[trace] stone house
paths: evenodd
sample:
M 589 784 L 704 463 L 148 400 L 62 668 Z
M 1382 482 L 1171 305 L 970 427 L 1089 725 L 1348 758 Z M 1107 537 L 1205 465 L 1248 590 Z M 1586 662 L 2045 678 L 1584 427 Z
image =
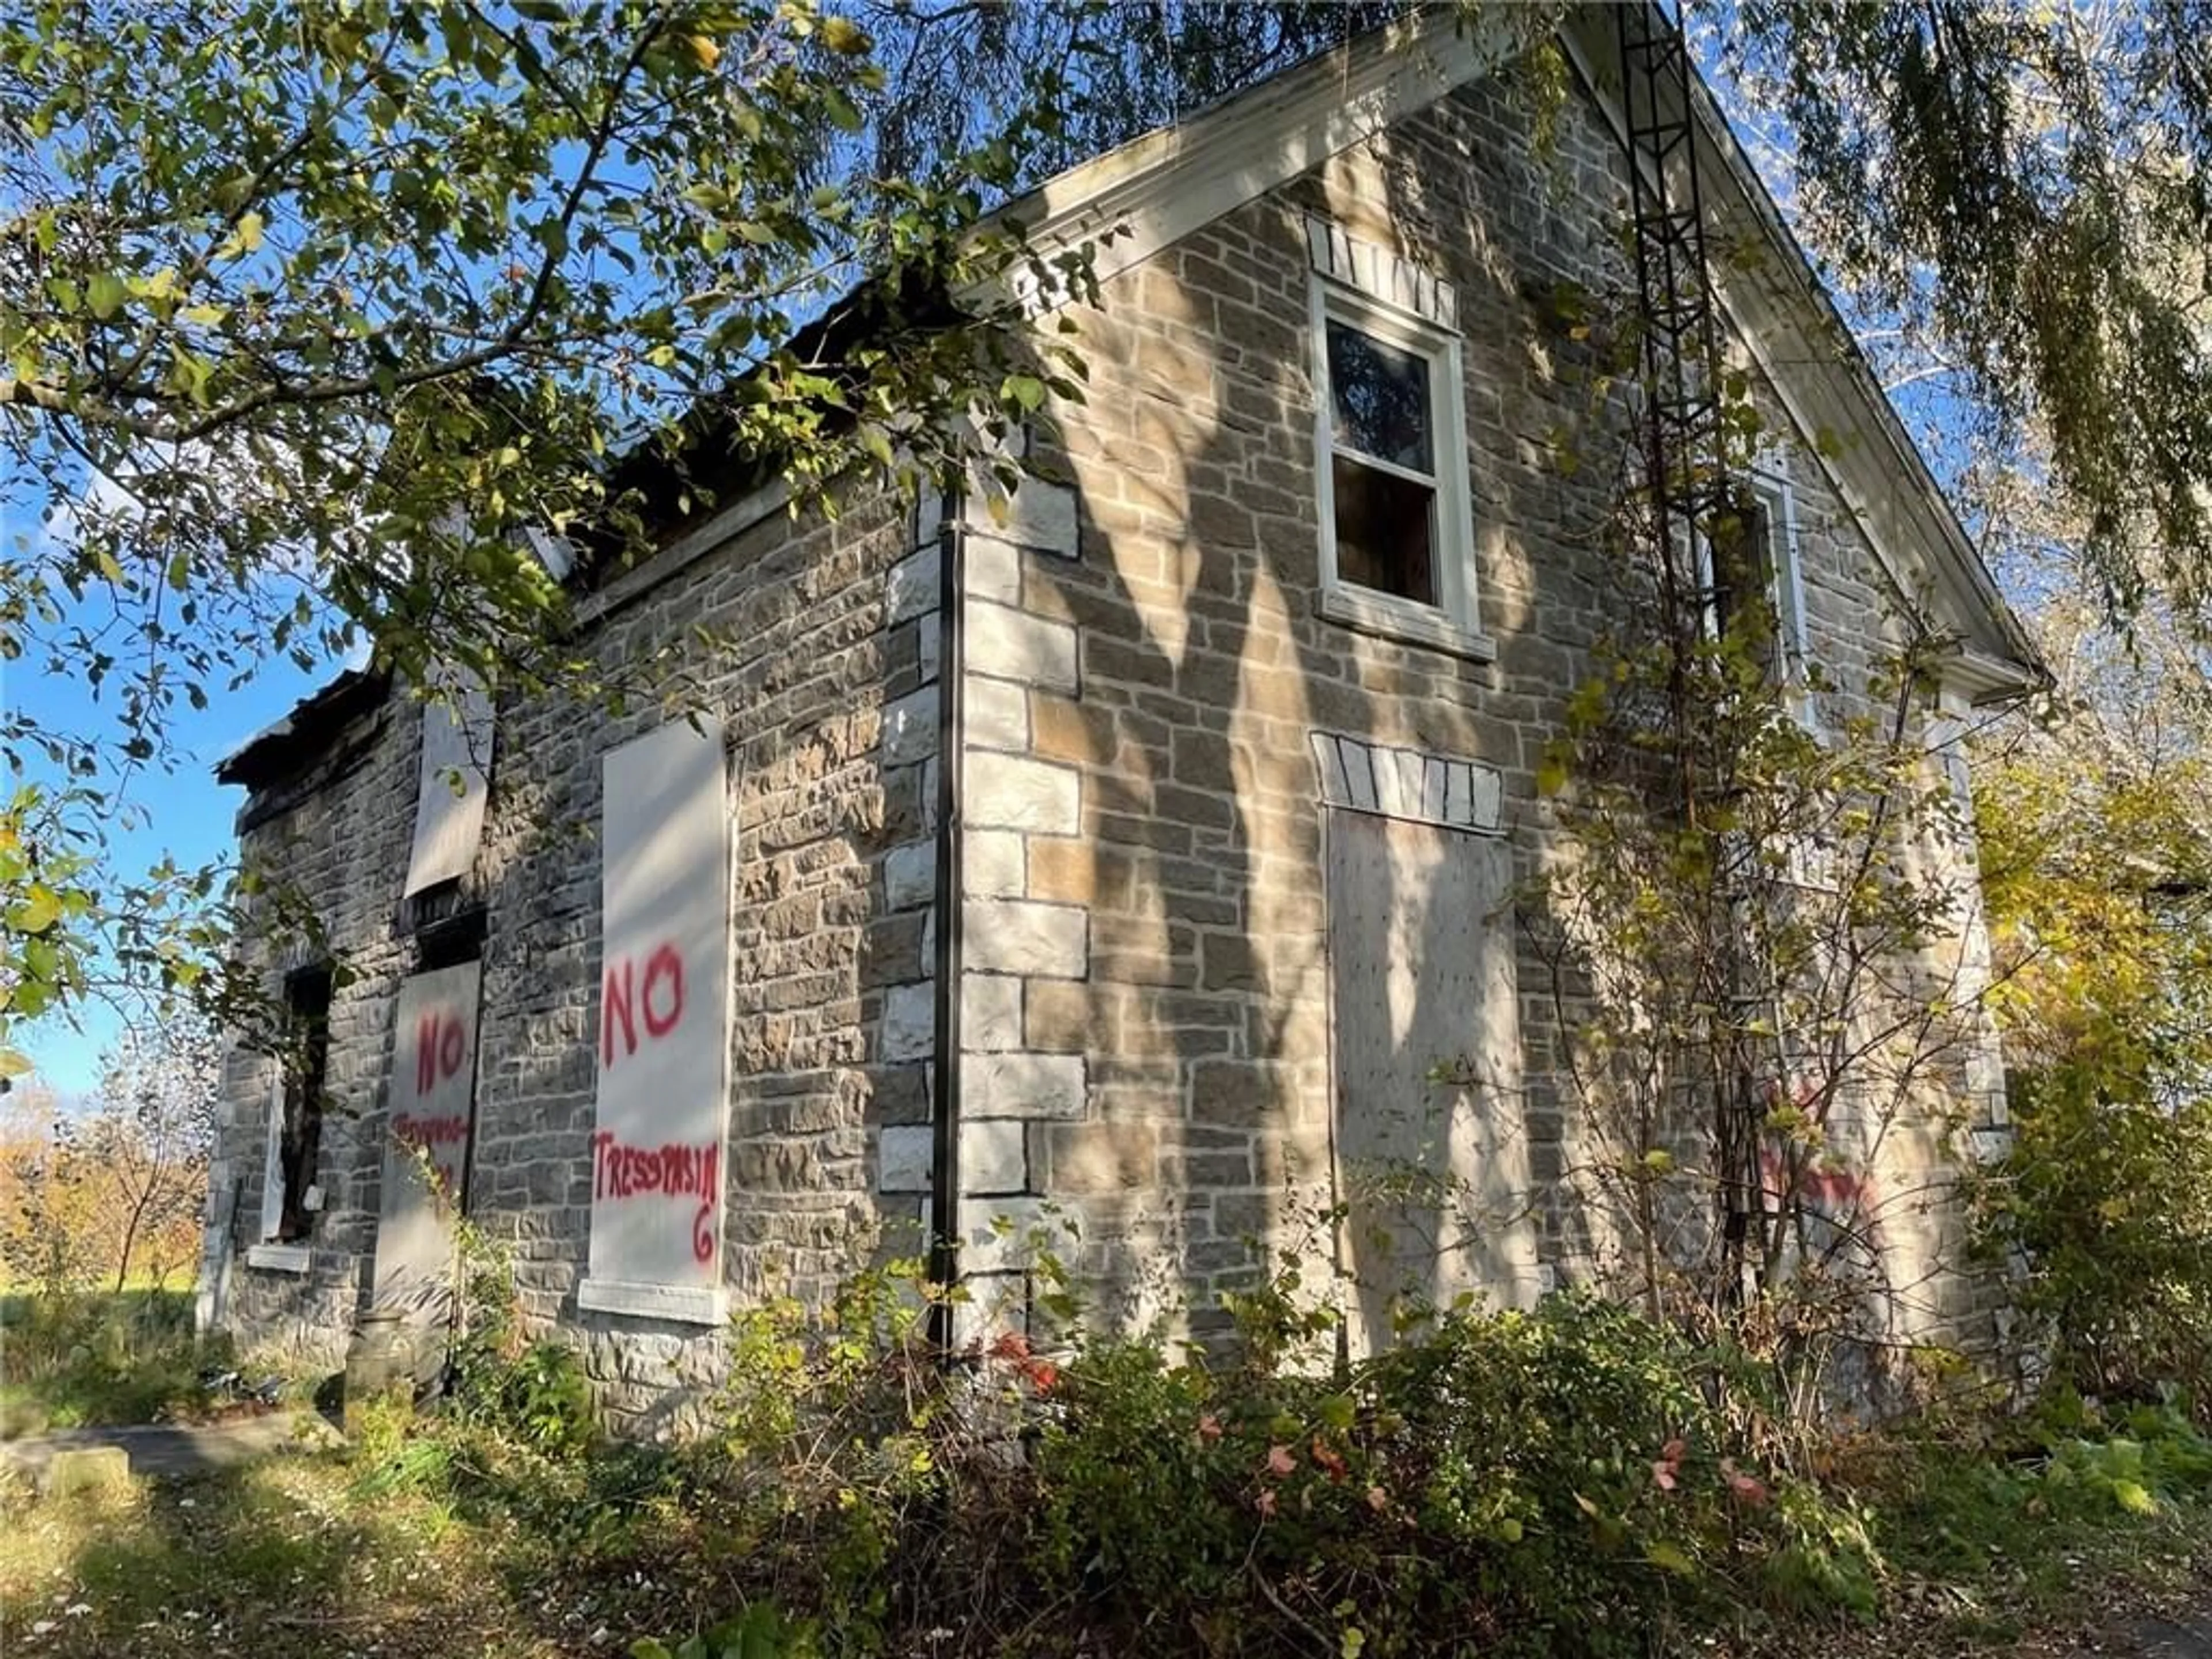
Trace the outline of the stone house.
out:
M 1286 1250 L 1332 1255 L 1322 1215 L 1363 1156 L 1434 1158 L 1515 1216 L 1431 1252 L 1431 1285 L 1522 1299 L 1575 1267 L 1555 1013 L 1514 916 L 1516 892 L 1559 848 L 1537 768 L 1622 599 L 1603 538 L 1634 432 L 1623 398 L 1592 403 L 1590 349 L 1529 297 L 1551 283 L 1633 291 L 1621 246 L 1629 191 L 1610 9 L 1589 7 L 1562 29 L 1575 83 L 1549 108 L 1482 31 L 1370 38 L 1051 180 L 1023 206 L 1046 246 L 1102 234 L 1100 305 L 1079 315 L 1090 393 L 1040 428 L 1040 470 L 1000 513 L 963 501 L 857 500 L 834 522 L 791 516 L 770 486 L 680 528 L 648 561 L 576 596 L 575 639 L 611 664 L 673 647 L 689 700 L 618 715 L 549 698 L 425 708 L 372 672 L 347 672 L 228 761 L 245 854 L 305 897 L 347 971 L 271 950 L 270 975 L 312 1036 L 303 1077 L 241 1048 L 229 1066 L 204 1288 L 210 1317 L 245 1336 L 332 1353 L 372 1304 L 423 1302 L 450 1246 L 408 1147 L 424 1149 L 478 1226 L 511 1246 L 528 1318 L 574 1334 L 616 1420 L 647 1432 L 715 1368 L 729 1309 L 777 1286 L 818 1292 L 870 1249 L 944 1237 L 976 1323 L 1019 1316 L 1032 1230 L 1045 1231 L 1106 1318 L 1200 1330 Z M 1820 664 L 1839 709 L 1852 707 L 1903 606 L 1953 638 L 1941 699 L 1948 722 L 2034 682 L 2034 656 L 1723 123 L 1699 95 L 1694 125 L 1714 245 L 1757 250 L 1716 272 L 1729 351 L 1785 434 L 1759 480 L 1776 606 L 1793 661 Z M 1378 1340 L 1377 1310 L 1364 1296 L 1350 1309 L 1355 1343 Z M 1966 1070 L 1996 1111 L 1993 1047 Z M 1929 1318 L 1954 1326 L 1972 1311 L 1963 1284 Z M 1457 1055 L 1480 1082 L 1438 1084 L 1437 1062 Z

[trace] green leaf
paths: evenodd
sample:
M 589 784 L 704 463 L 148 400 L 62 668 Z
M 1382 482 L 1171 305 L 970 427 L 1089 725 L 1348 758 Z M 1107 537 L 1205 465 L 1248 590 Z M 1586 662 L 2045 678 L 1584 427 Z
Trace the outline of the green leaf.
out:
M 2141 1483 L 2130 1480 L 2118 1480 L 2112 1484 L 2112 1495 L 2120 1507 L 2128 1512 L 2141 1516 L 2155 1515 L 2158 1507 L 2155 1498 Z
M 264 240 L 265 222 L 259 211 L 250 210 L 239 217 L 230 235 L 217 250 L 216 258 L 229 259 L 252 254 L 259 249 Z
M 1657 1540 L 1647 1547 L 1645 1559 L 1649 1564 L 1674 1575 L 1686 1578 L 1695 1577 L 1697 1571 L 1694 1563 L 1679 1547 L 1665 1540 Z
M 103 320 L 112 318 L 128 299 L 128 287 L 124 279 L 110 272 L 102 271 L 93 274 L 88 279 L 87 289 L 88 304 L 94 316 Z
M 58 895 L 49 888 L 40 884 L 33 884 L 15 908 L 10 918 L 11 926 L 23 933 L 32 934 L 42 933 L 52 926 L 60 915 L 61 902 Z

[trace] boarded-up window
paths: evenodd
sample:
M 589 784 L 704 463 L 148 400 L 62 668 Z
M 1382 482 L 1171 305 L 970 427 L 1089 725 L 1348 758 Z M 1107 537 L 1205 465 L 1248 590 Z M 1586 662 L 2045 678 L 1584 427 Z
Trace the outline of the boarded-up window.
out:
M 604 937 L 588 1276 L 579 1291 L 584 1307 L 715 1323 L 722 1317 L 720 1249 L 729 1035 L 730 815 L 720 727 L 678 721 L 613 750 L 604 761 L 602 887 Z
M 470 681 L 454 685 L 449 701 L 430 701 L 423 706 L 416 817 L 403 898 L 466 875 L 474 866 L 484 819 L 494 738 L 493 708 L 483 687 Z
M 1349 1333 L 1356 1352 L 1370 1352 L 1391 1340 L 1393 1304 L 1449 1304 L 1463 1291 L 1479 1292 L 1495 1304 L 1523 1304 L 1534 1295 L 1537 1273 L 1516 995 L 1510 847 L 1503 840 L 1366 813 L 1331 809 L 1327 829 L 1327 890 L 1332 994 L 1337 1176 L 1347 1213 L 1342 1237 L 1343 1260 L 1358 1285 Z
M 410 977 L 402 984 L 398 1003 L 375 1261 L 375 1299 L 377 1305 L 435 1314 L 443 1310 L 453 1257 L 453 1218 L 461 1206 L 471 1137 L 481 964 L 469 961 Z

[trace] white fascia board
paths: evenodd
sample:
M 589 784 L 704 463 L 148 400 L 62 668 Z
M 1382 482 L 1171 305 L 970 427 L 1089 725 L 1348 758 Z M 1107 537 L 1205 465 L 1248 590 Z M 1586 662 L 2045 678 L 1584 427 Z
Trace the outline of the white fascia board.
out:
M 1060 174 L 993 214 L 989 222 L 1018 223 L 1038 253 L 1049 256 L 1093 240 L 1093 272 L 1100 282 L 1134 266 L 1194 231 L 1294 179 L 1502 64 L 1515 53 L 1521 38 L 1501 7 L 1463 24 L 1455 8 L 1431 8 L 1408 22 L 1364 35 L 1188 120 L 1150 133 Z

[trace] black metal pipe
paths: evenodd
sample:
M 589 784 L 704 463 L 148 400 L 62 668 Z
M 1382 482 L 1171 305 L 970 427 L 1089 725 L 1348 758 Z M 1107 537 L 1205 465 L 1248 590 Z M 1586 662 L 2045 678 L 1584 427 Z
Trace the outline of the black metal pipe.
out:
M 929 1321 L 930 1340 L 940 1354 L 949 1354 L 954 1335 L 951 1295 L 959 1274 L 958 1115 L 960 1103 L 962 921 L 961 853 L 963 651 L 963 551 L 959 495 L 951 490 L 944 494 L 937 539 L 940 556 L 937 823 L 934 895 L 935 937 L 929 1276 L 933 1295 Z

